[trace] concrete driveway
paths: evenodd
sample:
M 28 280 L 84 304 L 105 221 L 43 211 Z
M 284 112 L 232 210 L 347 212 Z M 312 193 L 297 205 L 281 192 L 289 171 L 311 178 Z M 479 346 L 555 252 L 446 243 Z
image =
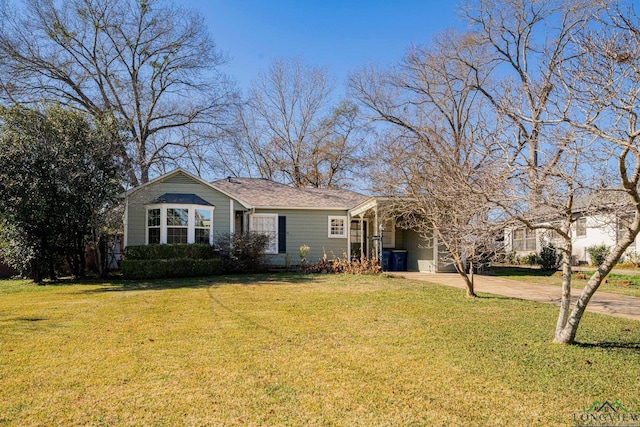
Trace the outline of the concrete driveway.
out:
M 501 295 L 521 299 L 531 300 L 539 302 L 560 305 L 561 295 L 561 288 L 556 286 L 528 283 L 491 276 L 474 275 L 474 283 L 476 292 L 480 292 Z M 640 298 L 597 291 L 592 298 L 587 307 L 587 311 L 607 315 L 635 320 L 640 320 Z M 465 289 L 464 280 L 456 273 L 430 273 L 408 272 L 396 272 L 395 275 L 415 280 L 420 280 Z M 572 301 L 576 298 L 580 291 L 575 289 L 572 296 Z

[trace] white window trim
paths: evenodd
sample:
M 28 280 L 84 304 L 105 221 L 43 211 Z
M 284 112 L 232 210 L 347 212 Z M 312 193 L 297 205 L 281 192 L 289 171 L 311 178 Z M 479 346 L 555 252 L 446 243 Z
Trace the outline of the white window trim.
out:
M 149 210 L 156 209 L 160 209 L 160 244 L 167 244 L 167 229 L 169 228 L 167 224 L 167 209 L 188 209 L 187 239 L 187 244 L 193 244 L 195 241 L 195 210 L 209 210 L 211 214 L 211 225 L 209 228 L 209 241 L 212 246 L 213 244 L 213 236 L 214 206 L 187 204 L 177 204 L 165 203 L 163 204 L 157 204 L 145 205 L 145 244 L 149 244 L 148 238 L 149 234 L 148 218 Z
M 274 242 L 269 246 L 265 252 L 267 254 L 279 254 L 278 235 L 279 232 L 278 227 L 278 214 L 268 213 L 254 213 L 249 215 L 249 231 L 254 231 L 254 219 L 262 217 L 263 218 L 273 218 L 274 222 L 274 231 L 275 229 L 274 238 Z
M 328 218 L 328 238 L 347 238 L 347 232 L 348 234 L 350 223 L 349 225 L 347 216 L 337 216 L 329 215 Z M 343 234 L 332 234 L 332 229 L 331 225 L 333 220 L 343 220 Z

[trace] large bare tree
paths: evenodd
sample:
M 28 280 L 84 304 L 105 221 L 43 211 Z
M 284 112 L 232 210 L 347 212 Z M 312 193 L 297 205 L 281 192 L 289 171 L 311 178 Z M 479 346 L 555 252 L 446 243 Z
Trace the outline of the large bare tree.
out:
M 562 79 L 565 96 L 572 100 L 572 108 L 565 112 L 564 120 L 593 137 L 599 154 L 598 163 L 594 165 L 592 173 L 600 182 L 599 192 L 608 196 L 600 204 L 617 224 L 624 224 L 617 243 L 580 293 L 570 311 L 568 304 L 559 320 L 554 341 L 561 343 L 572 343 L 575 339 L 580 321 L 590 300 L 604 279 L 634 241 L 640 232 L 640 126 L 637 121 L 640 108 L 640 21 L 633 9 L 619 5 L 609 10 L 607 16 L 589 30 L 582 33 L 578 38 L 578 50 L 574 58 L 563 67 Z M 621 222 L 626 216 L 628 220 Z
M 230 86 L 220 69 L 227 59 L 216 48 L 200 16 L 163 0 L 24 0 L 4 9 L 0 29 L 0 93 L 5 103 L 29 103 L 43 99 L 63 103 L 98 117 L 113 115 L 119 120 L 129 138 L 121 143 L 118 154 L 127 170 L 130 183 L 135 185 L 148 180 L 152 168 L 179 161 L 199 152 L 193 145 L 209 144 L 210 140 L 195 137 L 203 132 L 182 132 L 185 127 L 206 127 L 208 135 L 221 125 L 229 102 Z
M 286 182 L 298 187 L 329 187 L 348 184 L 360 161 L 360 155 L 366 129 L 359 120 L 357 106 L 350 101 L 335 102 L 333 84 L 326 70 L 308 65 L 300 58 L 274 60 L 268 69 L 261 73 L 251 87 L 246 104 L 239 108 L 236 118 L 236 130 L 229 139 L 228 152 L 235 153 L 234 162 L 227 165 L 230 171 L 259 176 Z
M 479 71 L 483 77 L 488 70 L 494 78 L 488 85 L 478 80 L 477 88 L 493 106 L 495 112 L 511 123 L 514 137 L 504 139 L 511 170 L 508 189 L 495 203 L 504 209 L 515 222 L 532 229 L 544 229 L 556 235 L 563 258 L 562 300 L 556 328 L 556 342 L 572 342 L 575 335 L 569 339 L 560 339 L 569 317 L 571 294 L 572 223 L 578 218 L 577 207 L 583 215 L 596 208 L 591 202 L 600 189 L 593 169 L 604 163 L 593 137 L 582 128 L 568 125 L 567 115 L 575 111 L 575 96 L 571 90 L 563 90 L 568 84 L 561 77 L 569 78 L 566 69 L 585 53 L 576 42 L 596 21 L 599 14 L 608 7 L 607 2 L 584 0 L 531 2 L 523 0 L 480 0 L 466 4 L 466 15 L 481 44 L 492 60 L 480 65 L 469 63 L 470 67 Z
M 605 3 L 601 1 L 585 0 L 474 0 L 463 3 L 462 8 L 480 47 L 484 49 L 488 56 L 487 61 L 467 65 L 478 73 L 476 87 L 487 99 L 499 114 L 508 119 L 515 128 L 514 149 L 525 153 L 524 160 L 527 167 L 528 183 L 526 190 L 529 197 L 528 209 L 535 209 L 539 204 L 544 191 L 541 187 L 541 178 L 539 174 L 544 167 L 543 162 L 555 157 L 541 158 L 540 153 L 549 136 L 549 127 L 553 127 L 553 106 L 557 92 L 556 76 L 559 68 L 573 55 L 572 45 L 575 35 L 588 24 L 593 14 Z M 492 74 L 493 80 L 486 80 L 487 71 Z

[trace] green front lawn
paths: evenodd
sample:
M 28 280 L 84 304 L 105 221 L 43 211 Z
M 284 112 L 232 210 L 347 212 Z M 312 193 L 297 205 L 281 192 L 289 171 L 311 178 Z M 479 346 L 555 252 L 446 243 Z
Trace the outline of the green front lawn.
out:
M 579 334 L 580 346 L 560 346 L 551 343 L 558 307 L 489 295 L 471 301 L 460 290 L 406 279 L 365 276 L 266 275 L 173 281 L 69 284 L 41 286 L 11 281 L 0 281 L 0 425 L 346 425 L 350 426 L 461 425 L 575 425 L 574 417 L 598 401 L 619 401 L 628 411 L 640 413 L 640 329 L 637 322 L 586 313 Z
M 493 275 L 523 282 L 561 286 L 562 282 L 562 278 L 559 272 L 549 271 L 542 270 L 538 268 L 533 268 L 513 266 L 494 266 L 490 270 Z M 640 274 L 622 274 L 612 273 L 607 276 L 606 282 L 599 287 L 598 292 L 606 292 L 638 297 L 640 297 Z M 572 287 L 576 289 L 582 289 L 595 270 L 589 271 L 575 271 L 572 277 Z

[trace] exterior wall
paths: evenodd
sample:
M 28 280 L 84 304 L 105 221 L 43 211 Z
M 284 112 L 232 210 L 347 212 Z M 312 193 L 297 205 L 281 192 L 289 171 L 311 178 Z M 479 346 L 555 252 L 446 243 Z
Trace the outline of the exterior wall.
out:
M 575 222 L 572 228 L 572 239 L 573 241 L 572 256 L 574 262 L 591 262 L 590 258 L 587 252 L 586 248 L 591 246 L 600 245 L 614 246 L 616 242 L 615 221 L 611 218 L 604 216 L 594 216 L 586 218 L 586 236 L 578 237 Z
M 230 206 L 229 197 L 182 174 L 178 174 L 160 182 L 153 183 L 139 190 L 128 197 L 126 227 L 127 245 L 144 245 L 146 238 L 146 210 L 145 205 L 165 193 L 174 193 L 195 194 L 215 206 L 213 214 L 213 228 L 214 240 L 217 235 L 230 232 Z
M 268 213 L 286 217 L 286 253 L 267 255 L 270 264 L 282 266 L 286 265 L 288 255 L 291 265 L 299 265 L 301 261 L 299 254 L 299 247 L 306 244 L 310 248 L 307 254 L 307 263 L 314 263 L 322 259 L 324 252 L 330 260 L 334 255 L 342 259 L 347 252 L 347 238 L 328 238 L 328 216 L 347 216 L 347 212 L 338 210 L 325 211 L 282 209 L 273 210 L 267 209 L 256 209 L 256 213 Z
M 402 230 L 403 249 L 407 249 L 407 270 L 411 271 L 430 272 L 436 272 L 434 256 L 433 245 L 426 242 L 420 237 L 418 233 L 412 230 Z
M 404 235 L 404 231 L 406 231 L 398 227 L 395 227 L 395 249 L 407 249 L 405 246 Z
M 416 232 L 412 230 L 401 230 L 403 246 L 397 248 L 407 250 L 407 270 L 411 271 L 430 272 L 456 272 L 455 266 L 450 262 L 448 253 L 444 247 L 440 245 L 437 258 L 434 253 L 434 242 L 425 240 Z

